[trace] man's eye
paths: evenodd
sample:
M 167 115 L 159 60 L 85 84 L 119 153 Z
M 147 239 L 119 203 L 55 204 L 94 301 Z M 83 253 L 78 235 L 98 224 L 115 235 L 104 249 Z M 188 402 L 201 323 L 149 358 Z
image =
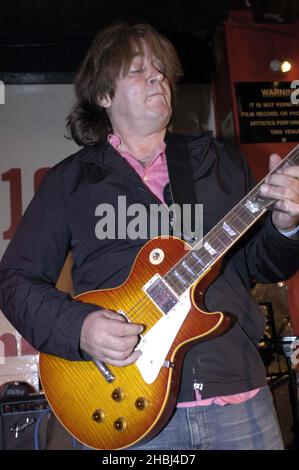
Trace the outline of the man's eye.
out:
M 154 65 L 154 66 L 157 70 L 159 72 L 162 74 L 163 74 L 163 67 L 161 63 L 157 63 L 152 65 Z
M 129 71 L 132 73 L 140 73 L 144 70 L 141 68 L 137 68 L 139 69 L 133 69 Z

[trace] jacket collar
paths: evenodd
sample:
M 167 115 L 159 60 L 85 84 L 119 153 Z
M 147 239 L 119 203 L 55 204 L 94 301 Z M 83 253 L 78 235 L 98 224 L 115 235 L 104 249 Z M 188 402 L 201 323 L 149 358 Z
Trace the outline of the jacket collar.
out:
M 136 183 L 136 177 L 139 183 L 141 181 L 138 175 L 125 159 L 121 157 L 115 148 L 107 142 L 104 143 L 85 147 L 79 152 L 79 159 L 87 163 L 92 163 L 97 165 L 108 172 L 116 172 L 122 176 Z M 201 165 L 204 160 L 213 138 L 211 131 L 206 131 L 198 136 L 190 137 L 189 140 L 192 146 L 192 141 L 196 141 L 196 148 L 202 157 L 196 161 Z M 167 131 L 165 139 L 166 143 L 174 134 Z M 167 151 L 167 146 L 166 148 L 166 156 L 167 160 L 171 157 Z

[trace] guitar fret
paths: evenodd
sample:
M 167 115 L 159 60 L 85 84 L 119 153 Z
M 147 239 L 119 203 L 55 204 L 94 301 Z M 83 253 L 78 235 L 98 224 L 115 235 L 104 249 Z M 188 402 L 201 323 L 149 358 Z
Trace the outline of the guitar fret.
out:
M 213 256 L 204 248 L 202 247 L 198 250 L 197 251 L 198 253 L 202 253 L 200 258 L 201 258 L 204 268 L 208 266 L 207 265 L 211 264 L 212 259 L 213 261 Z
M 198 255 L 193 249 L 191 252 L 186 255 L 185 260 L 188 261 L 188 264 L 191 270 L 192 269 L 196 274 L 196 278 L 203 272 L 205 265 L 205 263 Z
M 196 279 L 198 275 L 189 265 L 185 259 L 182 263 L 182 265 L 186 270 L 191 275 L 194 281 Z
M 193 250 L 190 254 L 194 261 L 195 261 L 195 265 L 194 266 L 198 263 L 201 265 L 199 266 L 205 267 L 205 263 L 203 262 L 201 258 L 198 254 L 198 251 L 200 250 Z
M 246 224 L 246 226 L 250 225 L 252 222 L 252 221 L 256 219 L 256 215 L 255 215 L 251 212 L 250 212 L 246 206 L 242 204 L 243 205 L 239 205 L 239 209 L 237 214 L 236 214 L 242 222 Z
M 173 289 L 174 290 L 180 294 L 181 294 L 185 291 L 187 284 L 186 280 L 178 273 L 177 269 L 173 270 L 166 280 Z
M 215 234 L 215 237 L 218 237 L 212 239 L 212 243 L 214 248 L 217 252 L 219 254 L 221 254 L 227 247 L 227 246 L 221 239 L 219 235 L 220 234 Z
M 182 285 L 175 276 L 171 275 L 166 277 L 165 278 L 165 279 L 168 284 L 173 290 L 175 292 L 180 295 L 181 294 L 185 291 L 185 286 Z
M 257 214 L 263 210 L 263 201 L 255 197 L 251 197 L 246 200 L 243 207 L 244 207 L 252 214 Z
M 222 227 L 223 229 L 231 238 L 232 239 L 238 235 L 238 232 L 235 231 L 232 226 L 225 221 L 224 220 Z
M 226 248 L 227 248 L 231 245 L 232 241 L 232 239 L 227 233 L 222 226 L 219 230 L 218 238 L 225 247 Z
M 191 275 L 183 264 L 184 263 L 180 263 L 182 264 L 177 267 L 177 270 L 186 283 L 187 285 L 191 285 L 194 281 L 194 279 L 192 275 Z
M 240 208 L 239 213 L 236 214 L 236 218 L 237 216 L 238 218 L 244 226 L 245 229 L 257 218 L 249 212 L 245 207 L 240 206 Z
M 229 217 L 229 225 L 236 231 L 238 235 L 243 232 L 246 227 L 247 229 L 247 225 L 243 222 L 241 218 L 240 218 L 234 213 L 232 213 Z
M 211 244 L 206 241 L 205 241 L 203 245 L 203 246 L 211 256 L 214 256 L 218 254 L 217 250 L 215 250 Z

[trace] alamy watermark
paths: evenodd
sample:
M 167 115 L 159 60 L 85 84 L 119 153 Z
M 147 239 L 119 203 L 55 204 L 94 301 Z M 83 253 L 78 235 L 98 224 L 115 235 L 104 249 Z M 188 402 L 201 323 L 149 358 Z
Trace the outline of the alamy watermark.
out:
M 299 103 L 299 80 L 295 80 L 291 82 L 291 89 L 293 89 L 295 90 L 291 92 L 290 99 L 292 104 L 294 105 L 298 105 Z
M 202 232 L 203 208 L 202 204 L 183 204 L 182 208 L 177 204 L 173 204 L 167 208 L 164 204 L 151 204 L 147 206 L 139 203 L 135 203 L 127 205 L 126 196 L 118 196 L 117 207 L 107 203 L 103 203 L 98 205 L 95 210 L 95 215 L 100 218 L 95 226 L 95 234 L 97 238 L 101 240 L 108 239 L 112 240 L 119 239 L 150 239 L 160 235 L 161 237 L 166 238 L 172 236 L 180 238 L 183 232 L 184 240 L 191 245 L 197 244 L 202 238 Z
M 5 104 L 5 87 L 4 82 L 0 80 L 0 104 Z
M 293 365 L 293 366 L 297 366 L 299 363 L 299 338 L 298 338 L 292 342 L 291 345 L 292 354 L 291 355 L 291 361 Z

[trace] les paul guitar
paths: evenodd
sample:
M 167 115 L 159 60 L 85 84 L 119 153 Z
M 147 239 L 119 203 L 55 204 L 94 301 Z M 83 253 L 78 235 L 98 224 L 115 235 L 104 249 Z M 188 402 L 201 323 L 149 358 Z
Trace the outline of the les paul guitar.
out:
M 231 322 L 229 316 L 219 312 L 208 313 L 202 310 L 205 290 L 218 274 L 222 257 L 258 219 L 263 215 L 273 202 L 270 198 L 261 197 L 259 189 L 264 179 L 244 198 L 192 249 L 180 239 L 172 238 L 168 239 L 156 238 L 146 243 L 139 253 L 127 281 L 118 288 L 92 291 L 77 296 L 76 300 L 97 305 L 122 313 L 131 321 L 147 325 L 138 347 L 143 353 L 135 364 L 124 367 L 114 367 L 99 362 L 69 361 L 45 353 L 40 353 L 40 366 L 41 382 L 47 398 L 55 414 L 64 426 L 80 441 L 95 449 L 120 449 L 139 444 L 153 437 L 165 424 L 173 411 L 176 402 L 184 354 L 197 340 L 212 338 L 225 332 Z M 282 167 L 299 162 L 299 146 L 297 146 L 271 173 Z

